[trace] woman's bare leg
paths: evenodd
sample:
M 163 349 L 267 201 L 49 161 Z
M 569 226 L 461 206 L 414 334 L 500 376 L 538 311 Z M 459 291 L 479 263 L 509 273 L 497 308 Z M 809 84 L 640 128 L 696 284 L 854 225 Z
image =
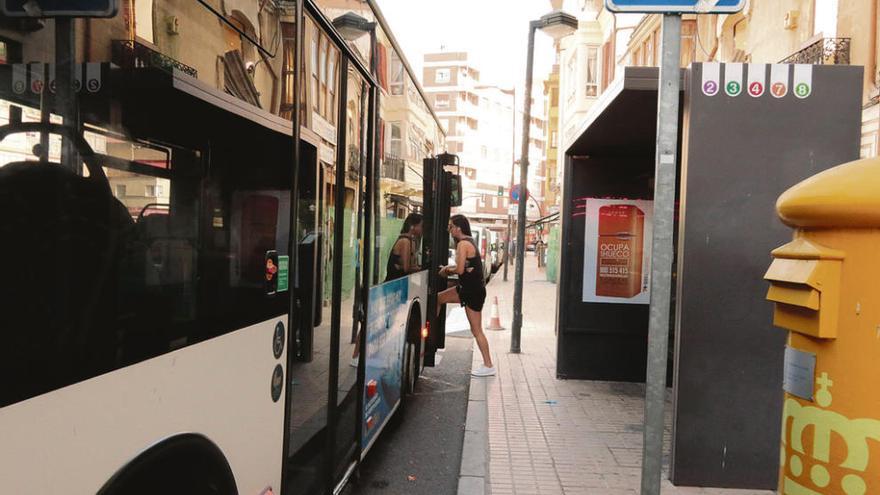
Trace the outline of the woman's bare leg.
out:
M 452 287 L 442 291 L 438 295 L 436 313 L 438 316 L 440 313 L 440 309 L 443 304 L 454 303 L 460 303 L 459 294 L 455 287 Z
M 465 309 L 468 320 L 470 324 L 471 330 L 483 358 L 485 366 L 490 368 L 493 367 L 487 339 L 482 329 L 481 312 L 472 310 L 472 309 L 466 306 Z

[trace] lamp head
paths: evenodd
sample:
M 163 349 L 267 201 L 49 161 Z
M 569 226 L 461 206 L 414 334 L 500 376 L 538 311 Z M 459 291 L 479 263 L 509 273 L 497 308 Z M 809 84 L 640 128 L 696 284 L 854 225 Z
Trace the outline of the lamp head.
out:
M 536 26 L 555 40 L 558 40 L 576 31 L 578 27 L 578 19 L 572 15 L 560 10 L 556 10 L 541 17 Z
M 375 29 L 376 24 L 353 12 L 348 12 L 332 20 L 332 24 L 346 41 L 354 41 L 371 32 Z

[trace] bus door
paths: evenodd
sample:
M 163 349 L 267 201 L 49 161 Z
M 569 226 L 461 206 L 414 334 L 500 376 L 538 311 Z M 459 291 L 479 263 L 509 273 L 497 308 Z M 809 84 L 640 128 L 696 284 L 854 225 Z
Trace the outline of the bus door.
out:
M 298 312 L 291 324 L 295 329 L 291 350 L 294 354 L 288 377 L 291 397 L 288 404 L 286 433 L 289 437 L 285 466 L 285 485 L 291 493 L 317 493 L 324 480 L 323 475 L 327 411 L 329 356 L 326 350 L 329 340 L 329 309 L 325 307 L 327 299 L 324 294 L 324 278 L 328 274 L 325 244 L 328 238 L 323 219 L 324 168 L 331 166 L 319 160 L 319 150 L 323 145 L 319 136 L 301 127 L 300 155 L 297 197 L 298 203 L 295 235 L 298 258 L 295 302 Z
M 290 436 L 287 465 L 287 490 L 293 494 L 327 493 L 342 479 L 357 457 L 357 343 L 361 320 L 359 304 L 359 269 L 363 264 L 363 253 L 359 246 L 364 226 L 360 219 L 363 212 L 365 159 L 367 85 L 354 69 L 348 70 L 344 59 L 340 65 L 340 93 L 346 97 L 340 102 L 344 109 L 336 126 L 336 142 L 330 142 L 304 129 L 317 146 L 306 142 L 301 143 L 299 224 L 300 286 L 298 290 L 298 305 L 306 310 L 299 320 L 297 358 L 291 369 Z
M 450 237 L 447 229 L 452 207 L 461 206 L 461 176 L 446 170 L 447 166 L 458 167 L 459 163 L 456 155 L 446 153 L 423 160 L 423 185 L 425 210 L 423 232 L 423 257 L 429 273 L 428 308 L 435 308 L 437 304 L 437 294 L 448 287 L 448 280 L 438 274 L 439 267 L 449 263 L 449 254 Z M 430 309 L 427 314 L 429 333 L 424 359 L 424 366 L 434 366 L 436 350 L 445 347 L 445 307 L 438 313 Z

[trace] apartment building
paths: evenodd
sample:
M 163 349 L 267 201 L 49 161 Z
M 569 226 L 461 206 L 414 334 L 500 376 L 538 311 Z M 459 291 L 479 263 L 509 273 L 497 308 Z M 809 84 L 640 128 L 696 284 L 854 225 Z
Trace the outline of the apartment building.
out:
M 519 168 L 514 166 L 521 153 L 522 110 L 516 110 L 523 97 L 513 89 L 482 83 L 480 71 L 470 63 L 466 52 L 445 52 L 424 55 L 423 84 L 426 94 L 447 133 L 446 143 L 448 152 L 458 154 L 461 160 L 464 195 L 464 203 L 459 211 L 473 219 L 473 223 L 500 231 L 506 229 L 510 202 L 509 197 L 510 185 L 519 183 Z M 533 220 L 545 213 L 544 198 L 545 165 L 544 160 L 545 143 L 544 128 L 546 123 L 541 104 L 535 104 L 533 99 L 533 112 L 530 120 L 529 173 L 529 190 L 533 198 L 528 203 L 528 217 Z

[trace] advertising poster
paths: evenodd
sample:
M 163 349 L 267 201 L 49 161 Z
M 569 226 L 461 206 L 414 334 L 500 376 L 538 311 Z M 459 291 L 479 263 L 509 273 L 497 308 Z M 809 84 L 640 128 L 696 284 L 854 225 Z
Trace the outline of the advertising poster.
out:
M 583 286 L 583 302 L 593 302 L 635 304 L 649 304 L 650 272 L 650 253 L 652 238 L 652 202 L 648 200 L 608 199 L 587 198 L 585 211 L 586 215 L 584 251 Z
M 364 405 L 362 447 L 364 454 L 399 402 L 401 396 L 402 378 L 401 374 L 407 319 L 409 277 L 404 277 L 370 288 L 367 321 Z

